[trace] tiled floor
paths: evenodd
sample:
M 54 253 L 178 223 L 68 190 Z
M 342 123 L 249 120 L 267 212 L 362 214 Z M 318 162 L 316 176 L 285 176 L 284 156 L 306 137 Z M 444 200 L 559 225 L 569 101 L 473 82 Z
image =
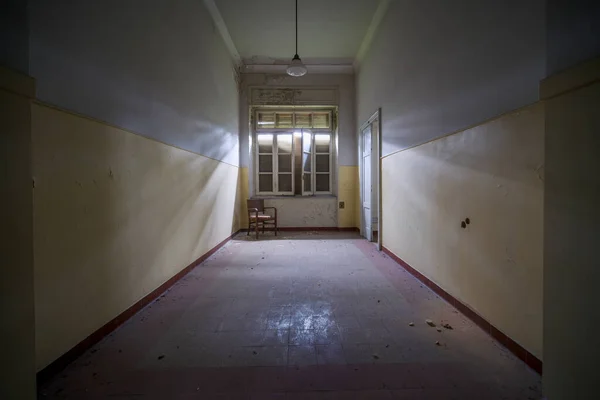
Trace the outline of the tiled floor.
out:
M 269 236 L 258 241 L 241 234 L 184 278 L 169 291 L 88 352 L 40 390 L 40 398 L 101 399 L 389 399 L 539 399 L 541 385 L 539 376 L 450 306 L 369 243 L 352 234 L 281 233 L 277 240 Z M 438 325 L 449 323 L 453 329 L 430 327 L 424 322 L 429 318 Z

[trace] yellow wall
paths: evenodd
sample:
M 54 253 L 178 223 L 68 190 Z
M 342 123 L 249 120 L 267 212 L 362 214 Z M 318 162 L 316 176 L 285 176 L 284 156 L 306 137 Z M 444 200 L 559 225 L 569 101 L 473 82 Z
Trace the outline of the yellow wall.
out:
M 0 376 L 0 399 L 35 399 L 35 395 L 34 302 L 32 230 L 31 138 L 30 103 L 35 91 L 33 80 L 29 77 L 0 66 L 0 166 L 0 186 L 2 190 L 2 205 L 0 209 L 1 230 L 0 251 L 2 255 L 2 261 L 0 265 L 0 314 L 2 318 L 2 325 L 0 329 L 0 342 L 3 346 L 2 352 L 4 367 Z
M 359 208 L 358 195 L 359 191 L 358 186 L 359 178 L 357 166 L 339 166 L 338 173 L 338 202 L 342 201 L 345 202 L 345 209 L 338 209 L 338 227 L 359 227 Z
M 538 357 L 542 358 L 542 283 L 543 181 L 544 146 L 544 110 L 542 104 L 536 104 L 464 131 L 383 158 L 383 245 L 445 290 L 469 306 L 510 337 Z M 472 223 L 464 230 L 460 224 L 467 216 Z
M 44 367 L 226 238 L 239 226 L 238 167 L 173 147 L 82 117 L 36 103 L 32 108 L 32 150 L 35 185 L 34 194 L 34 234 L 36 333 L 36 363 L 38 370 Z

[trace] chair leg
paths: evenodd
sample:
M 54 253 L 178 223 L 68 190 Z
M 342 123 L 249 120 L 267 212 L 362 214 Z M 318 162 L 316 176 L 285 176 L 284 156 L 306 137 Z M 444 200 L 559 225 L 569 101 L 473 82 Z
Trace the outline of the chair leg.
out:
M 250 219 L 248 223 L 247 236 L 249 236 L 251 228 L 251 224 Z
M 277 221 L 275 221 L 274 229 L 275 233 L 275 236 L 277 236 Z
M 259 224 L 257 220 L 255 224 L 255 231 L 257 241 L 259 237 L 259 235 L 258 237 L 259 233 Z

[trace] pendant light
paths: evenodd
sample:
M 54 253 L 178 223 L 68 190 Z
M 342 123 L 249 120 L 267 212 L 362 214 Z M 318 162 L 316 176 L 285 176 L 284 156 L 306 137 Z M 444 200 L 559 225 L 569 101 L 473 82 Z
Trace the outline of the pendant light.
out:
M 298 0 L 296 0 L 296 51 L 294 56 L 286 71 L 288 75 L 295 77 L 299 77 L 305 75 L 307 72 L 307 68 L 302 62 L 298 54 Z

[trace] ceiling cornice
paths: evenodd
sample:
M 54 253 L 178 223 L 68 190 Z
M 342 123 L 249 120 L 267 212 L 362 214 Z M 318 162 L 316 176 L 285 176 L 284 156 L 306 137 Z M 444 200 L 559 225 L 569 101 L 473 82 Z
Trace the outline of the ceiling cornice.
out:
M 364 38 L 360 46 L 356 57 L 353 65 L 356 73 L 357 72 L 367 52 L 368 51 L 379 26 L 384 17 L 389 5 L 391 0 L 381 0 L 373 16 Z
M 317 65 L 306 65 L 309 74 L 354 74 L 354 67 L 350 64 L 342 64 L 334 65 L 321 64 Z M 241 73 L 256 73 L 279 74 L 286 74 L 287 65 L 275 64 L 244 64 L 241 69 Z
M 215 0 L 204 0 L 205 5 L 207 8 L 232 58 L 236 66 L 240 67 L 242 65 L 242 61 L 239 53 L 230 35 L 227 27 L 214 1 Z

